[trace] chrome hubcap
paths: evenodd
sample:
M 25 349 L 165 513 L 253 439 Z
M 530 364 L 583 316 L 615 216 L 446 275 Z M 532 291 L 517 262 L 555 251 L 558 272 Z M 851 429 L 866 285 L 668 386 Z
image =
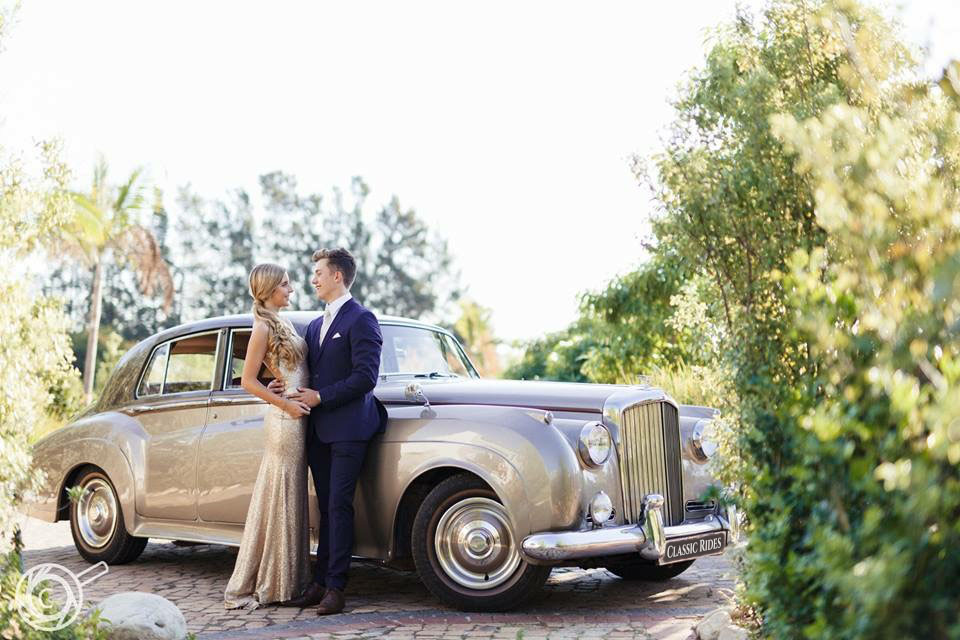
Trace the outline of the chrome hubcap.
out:
M 77 512 L 78 526 L 81 537 L 88 546 L 96 548 L 105 546 L 113 536 L 117 523 L 117 504 L 113 492 L 108 484 L 100 478 L 95 478 L 86 484 L 77 505 Z
M 438 523 L 435 538 L 435 548 L 438 560 L 445 574 L 459 585 L 472 589 L 481 590 L 494 588 L 509 579 L 520 565 L 521 559 L 512 538 L 505 509 L 501 504 L 489 498 L 473 497 L 457 502 L 445 512 Z

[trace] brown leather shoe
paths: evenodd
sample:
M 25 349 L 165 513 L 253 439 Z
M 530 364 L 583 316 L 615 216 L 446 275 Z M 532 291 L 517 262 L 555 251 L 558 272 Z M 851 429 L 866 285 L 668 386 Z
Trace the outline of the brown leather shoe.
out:
M 326 587 L 317 583 L 312 582 L 302 594 L 295 598 L 277 603 L 281 606 L 294 607 L 298 607 L 302 608 L 317 605 L 323 601 L 326 591 Z
M 318 616 L 329 615 L 339 613 L 344 609 L 345 602 L 343 592 L 335 588 L 328 588 L 316 611 Z

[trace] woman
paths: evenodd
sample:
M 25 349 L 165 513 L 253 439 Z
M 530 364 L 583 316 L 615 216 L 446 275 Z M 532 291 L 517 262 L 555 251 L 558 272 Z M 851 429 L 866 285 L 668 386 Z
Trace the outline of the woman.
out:
M 305 437 L 307 405 L 273 393 L 257 379 L 261 366 L 265 365 L 275 378 L 284 380 L 288 389 L 307 385 L 306 344 L 288 321 L 280 318 L 278 311 L 288 305 L 292 290 L 286 270 L 276 264 L 258 264 L 249 275 L 250 292 L 254 300 L 253 308 L 254 322 L 246 353 L 241 382 L 245 390 L 271 404 L 264 419 L 265 449 L 251 498 L 236 564 L 224 594 L 225 607 L 254 609 L 261 605 L 288 600 L 297 596 L 310 581 L 307 476 L 305 457 Z

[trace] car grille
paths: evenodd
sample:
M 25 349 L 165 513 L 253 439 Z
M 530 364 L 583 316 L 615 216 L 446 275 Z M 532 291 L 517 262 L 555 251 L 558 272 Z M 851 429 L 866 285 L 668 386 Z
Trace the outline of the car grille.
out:
M 657 402 L 633 406 L 623 411 L 618 450 L 623 498 L 624 522 L 637 523 L 642 515 L 643 497 L 656 492 L 664 497 L 663 513 L 665 524 L 672 525 L 681 523 L 684 518 L 681 472 L 679 423 L 677 409 L 670 403 Z

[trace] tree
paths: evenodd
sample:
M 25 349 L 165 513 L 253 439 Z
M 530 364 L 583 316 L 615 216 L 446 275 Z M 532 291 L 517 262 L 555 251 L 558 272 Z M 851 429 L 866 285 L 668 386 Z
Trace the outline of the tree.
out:
M 178 233 L 180 244 L 176 253 L 176 264 L 184 275 L 180 303 L 181 315 L 187 320 L 249 311 L 252 303 L 249 292 L 248 276 L 256 262 L 255 255 L 263 236 L 256 233 L 252 204 L 248 195 L 240 189 L 232 192 L 230 201 L 208 201 L 195 194 L 188 185 L 181 188 L 178 197 L 179 216 Z
M 178 202 L 182 213 L 180 227 L 182 259 L 178 260 L 185 273 L 184 302 L 191 315 L 199 316 L 246 311 L 250 305 L 246 276 L 257 261 L 271 261 L 286 266 L 301 298 L 292 303 L 307 310 L 317 304 L 310 281 L 313 251 L 322 247 L 347 246 L 357 259 L 358 271 L 350 293 L 379 313 L 437 320 L 442 307 L 460 295 L 447 245 L 411 210 L 402 208 L 397 198 L 393 198 L 372 217 L 365 213 L 369 188 L 361 178 L 353 178 L 348 196 L 336 187 L 329 202 L 319 193 L 301 194 L 294 176 L 277 171 L 260 176 L 263 215 L 259 219 L 254 213 L 251 197 L 243 190 L 235 190 L 228 201 L 204 199 L 183 188 Z
M 670 322 L 674 314 L 674 298 L 681 294 L 681 287 L 691 270 L 680 257 L 665 250 L 655 254 L 636 271 L 613 279 L 602 292 L 584 294 L 581 300 L 581 325 L 590 330 L 592 345 L 583 362 L 583 373 L 592 381 L 610 383 L 635 383 L 638 375 L 648 375 L 654 368 L 668 366 L 698 363 L 695 344 L 687 330 Z
M 562 331 L 551 333 L 524 345 L 524 353 L 520 360 L 504 370 L 502 377 L 506 379 L 563 381 L 568 382 L 590 382 L 583 370 L 585 362 L 597 344 L 590 326 L 589 321 L 581 319 Z
M 88 194 L 74 193 L 75 211 L 74 217 L 64 237 L 64 248 L 93 272 L 89 297 L 90 303 L 87 321 L 88 345 L 83 370 L 84 393 L 89 401 L 92 396 L 96 367 L 96 349 L 102 314 L 104 272 L 110 263 L 121 263 L 130 265 L 138 276 L 141 292 L 149 297 L 157 288 L 164 293 L 164 310 L 169 309 L 173 299 L 173 284 L 169 269 L 153 233 L 137 220 L 144 200 L 139 169 L 132 172 L 125 183 L 115 187 L 107 184 L 107 165 L 102 157 L 95 166 L 91 190 Z
M 460 299 L 459 304 L 461 312 L 459 317 L 452 328 L 456 336 L 464 346 L 470 359 L 478 369 L 480 374 L 485 377 L 497 377 L 500 372 L 500 364 L 496 349 L 500 341 L 495 337 L 491 321 L 492 311 L 473 300 L 467 299 Z
M 148 296 L 143 294 L 137 275 L 126 263 L 110 262 L 103 271 L 101 328 L 108 327 L 120 335 L 126 346 L 181 322 L 180 309 L 183 272 L 176 264 L 169 242 L 170 232 L 170 218 L 163 203 L 162 193 L 155 192 L 153 209 L 141 222 L 156 239 L 159 252 L 170 270 L 174 285 L 173 307 L 165 308 L 165 297 L 161 295 Z M 73 328 L 82 327 L 89 310 L 88 293 L 92 287 L 93 272 L 80 262 L 54 261 L 52 273 L 44 279 L 44 294 L 60 298 Z M 71 331 L 78 368 L 82 367 L 86 352 L 86 338 L 81 331 Z M 103 341 L 98 339 L 97 359 L 99 371 Z
M 960 500 L 957 383 L 960 247 L 955 219 L 960 188 L 957 103 L 947 103 L 938 90 L 917 81 L 917 67 L 892 24 L 872 8 L 850 0 L 772 2 L 756 24 L 745 15 L 719 34 L 703 68 L 695 73 L 676 102 L 677 118 L 665 151 L 656 160 L 656 191 L 661 210 L 654 227 L 660 246 L 690 260 L 723 308 L 722 364 L 731 368 L 743 431 L 738 439 L 744 456 L 744 503 L 752 525 L 744 569 L 745 597 L 759 615 L 765 636 L 824 638 L 960 637 L 957 584 Z M 953 71 L 943 90 L 955 87 Z
M 566 329 L 527 344 L 522 359 L 508 369 L 504 375 L 511 378 L 635 384 L 639 376 L 703 362 L 701 335 L 693 333 L 687 324 L 674 322 L 676 300 L 683 294 L 684 280 L 692 271 L 680 257 L 667 251 L 655 254 L 636 271 L 613 279 L 602 291 L 585 293 L 581 297 L 579 318 Z

